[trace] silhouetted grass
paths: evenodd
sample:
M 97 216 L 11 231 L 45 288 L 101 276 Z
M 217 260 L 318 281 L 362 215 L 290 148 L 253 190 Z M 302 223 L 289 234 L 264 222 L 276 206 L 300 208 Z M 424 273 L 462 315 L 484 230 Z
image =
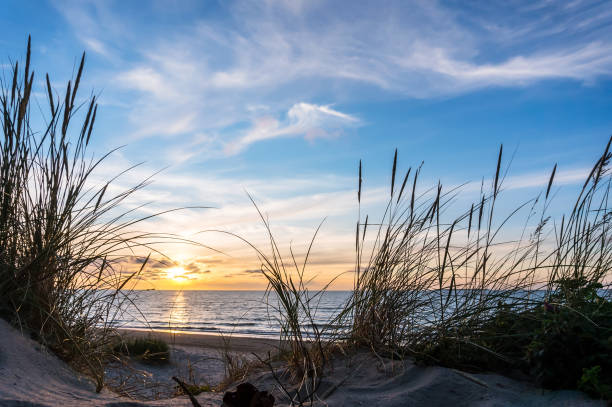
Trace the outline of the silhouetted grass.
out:
M 612 350 L 608 339 L 612 330 L 610 292 L 612 258 L 610 226 L 611 212 L 608 199 L 612 178 L 608 170 L 611 155 L 609 142 L 566 214 L 555 220 L 547 214 L 551 204 L 557 166 L 553 168 L 547 184 L 540 194 L 502 214 L 498 213 L 499 200 L 504 196 L 505 166 L 501 147 L 491 181 L 481 184 L 478 200 L 461 211 L 457 199 L 464 186 L 445 189 L 441 183 L 423 189 L 418 182 L 423 166 L 407 170 L 400 179 L 396 153 L 393 161 L 389 197 L 382 219 L 373 223 L 368 216 L 357 222 L 355 282 L 351 299 L 331 320 L 326 331 L 307 332 L 306 326 L 315 326 L 316 298 L 328 288 L 311 293 L 305 273 L 310 247 L 303 263 L 299 266 L 292 252 L 288 262 L 283 259 L 266 217 L 259 211 L 270 241 L 270 255 L 256 248 L 262 262 L 262 272 L 268 281 L 268 290 L 276 295 L 267 299 L 281 325 L 281 337 L 290 344 L 285 357 L 296 381 L 306 389 L 307 398 L 294 397 L 292 401 L 299 404 L 314 397 L 333 347 L 339 344 L 357 349 L 366 348 L 378 355 L 394 358 L 413 357 L 423 362 L 472 370 L 506 371 L 520 368 L 547 387 L 582 388 L 598 396 L 609 397 L 611 364 L 608 356 Z M 523 224 L 521 235 L 509 237 L 509 224 Z M 361 162 L 357 195 L 359 204 L 363 198 Z M 565 372 L 559 364 L 570 364 Z
M 91 173 L 108 157 L 109 153 L 96 160 L 90 158 L 89 147 L 97 112 L 97 98 L 93 95 L 81 100 L 78 93 L 85 62 L 85 53 L 81 58 L 74 79 L 68 82 L 65 91 L 60 95 L 52 88 L 50 80 L 46 75 L 46 105 L 32 110 L 34 75 L 31 65 L 30 41 L 28 41 L 25 64 L 13 63 L 9 78 L 0 80 L 0 118 L 4 135 L 0 142 L 0 316 L 27 331 L 75 366 L 84 370 L 96 379 L 98 392 L 102 387 L 104 376 L 103 363 L 112 350 L 111 341 L 113 335 L 112 322 L 124 302 L 128 300 L 129 284 L 145 267 L 149 257 L 143 259 L 140 270 L 126 274 L 118 267 L 125 255 L 132 255 L 138 249 L 156 252 L 148 243 L 166 239 L 168 235 L 135 232 L 133 228 L 135 224 L 151 217 L 135 218 L 133 211 L 121 211 L 121 205 L 124 200 L 146 185 L 148 179 L 115 195 L 111 194 L 113 178 L 100 186 L 92 185 Z M 34 116 L 33 111 L 40 112 L 40 116 Z
M 612 327 L 612 314 L 609 310 L 612 256 L 610 226 L 611 211 L 608 202 L 611 178 L 608 167 L 611 155 L 609 142 L 586 180 L 568 214 L 556 220 L 547 215 L 557 166 L 553 170 L 545 189 L 532 200 L 516 205 L 509 213 L 498 215 L 496 208 L 504 189 L 503 149 L 500 148 L 495 172 L 488 191 L 481 185 L 480 198 L 459 215 L 449 216 L 448 212 L 457 213 L 456 198 L 462 187 L 447 190 L 439 183 L 419 194 L 418 181 L 422 167 L 407 171 L 399 189 L 397 184 L 397 151 L 393 162 L 389 200 L 382 218 L 376 225 L 368 224 L 368 218 L 358 223 L 356 237 L 357 262 L 353 298 L 347 308 L 351 311 L 351 341 L 358 346 L 365 346 L 379 353 L 401 358 L 411 356 L 430 363 L 476 370 L 519 368 L 533 374 L 547 387 L 576 387 L 583 369 L 605 366 L 605 374 L 610 374 L 612 367 L 606 360 L 612 346 L 604 344 Z M 524 225 L 520 238 L 509 240 L 507 225 L 521 221 Z M 601 345 L 588 361 L 582 350 L 591 346 L 594 340 Z M 554 365 L 555 359 L 564 364 L 573 363 L 569 373 Z M 373 230 L 374 238 L 368 249 L 367 229 Z M 360 165 L 358 200 L 362 197 Z M 555 376 L 569 376 L 569 380 L 554 380 Z M 568 313 L 566 319 L 559 319 L 559 313 Z M 595 329 L 592 333 L 581 335 L 588 328 Z M 550 339 L 553 332 L 557 332 L 556 341 Z
M 249 195 L 267 232 L 270 249 L 266 252 L 236 234 L 225 232 L 240 239 L 254 249 L 261 263 L 261 271 L 268 283 L 265 295 L 270 317 L 276 320 L 280 327 L 280 347 L 276 355 L 271 355 L 266 359 L 256 355 L 261 365 L 268 367 L 292 405 L 302 405 L 307 402 L 313 402 L 324 374 L 327 362 L 341 334 L 336 328 L 336 322 L 344 316 L 343 311 L 325 323 L 317 323 L 315 317 L 319 302 L 333 280 L 319 290 L 312 290 L 309 286 L 310 281 L 307 276 L 307 268 L 311 250 L 321 225 L 317 228 L 304 256 L 299 262 L 291 249 L 283 256 L 275 238 L 267 218 Z M 273 366 L 273 362 L 283 361 L 288 368 L 279 371 Z M 287 380 L 296 385 L 289 388 L 284 385 Z

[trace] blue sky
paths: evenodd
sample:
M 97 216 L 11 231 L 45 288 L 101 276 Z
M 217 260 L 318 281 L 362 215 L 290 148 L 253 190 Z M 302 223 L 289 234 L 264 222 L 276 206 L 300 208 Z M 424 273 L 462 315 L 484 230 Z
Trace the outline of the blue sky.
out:
M 146 227 L 190 235 L 205 229 L 223 229 L 238 233 L 261 245 L 266 238 L 245 192 L 249 191 L 269 216 L 281 242 L 302 248 L 321 219 L 328 217 L 314 254 L 318 256 L 313 267 L 324 276 L 351 267 L 354 223 L 357 215 L 355 195 L 357 162 L 363 159 L 369 204 L 374 212 L 383 201 L 394 149 L 399 148 L 401 169 L 425 161 L 424 180 L 454 185 L 491 175 L 500 143 L 515 154 L 511 169 L 512 200 L 530 199 L 547 180 L 546 173 L 558 162 L 560 197 L 578 184 L 611 135 L 612 123 L 612 4 L 604 1 L 448 1 L 348 2 L 300 1 L 218 2 L 210 1 L 5 1 L 0 18 L 2 65 L 23 56 L 28 33 L 32 35 L 34 65 L 40 81 L 48 71 L 58 91 L 70 77 L 83 49 L 88 54 L 82 97 L 92 91 L 101 97 L 93 149 L 99 154 L 120 145 L 127 145 L 108 160 L 100 179 L 140 161 L 146 163 L 119 181 L 118 189 L 165 167 L 152 185 L 132 202 L 151 201 L 147 211 L 187 205 L 214 205 L 218 210 L 188 211 L 154 220 Z M 230 238 L 209 234 L 196 235 L 205 243 L 223 249 L 233 257 L 223 258 L 193 247 L 167 247 L 167 252 L 180 265 L 196 264 L 205 274 L 191 285 L 197 288 L 248 288 L 263 284 L 252 272 L 247 278 L 242 271 L 258 266 L 251 252 Z M 44 102 L 42 82 L 37 83 L 39 99 Z

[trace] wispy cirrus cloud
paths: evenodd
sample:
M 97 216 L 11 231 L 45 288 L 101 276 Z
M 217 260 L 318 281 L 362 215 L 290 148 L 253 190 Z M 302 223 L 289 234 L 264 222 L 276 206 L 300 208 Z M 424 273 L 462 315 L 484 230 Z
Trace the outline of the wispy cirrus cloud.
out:
M 341 134 L 344 128 L 358 125 L 361 121 L 353 116 L 337 111 L 328 106 L 322 106 L 301 102 L 292 106 L 287 113 L 286 118 L 283 122 L 270 117 L 264 117 L 257 120 L 249 131 L 243 136 L 227 144 L 224 151 L 231 155 L 239 153 L 250 145 L 257 142 L 281 137 L 302 136 L 310 140 L 321 137 L 328 137 Z
M 604 39 L 612 34 L 612 12 L 605 2 L 581 1 L 565 4 L 550 2 L 527 2 L 510 6 L 502 3 L 473 5 L 459 8 L 433 1 L 416 1 L 408 7 L 402 2 L 379 4 L 360 3 L 345 7 L 338 3 L 269 1 L 228 3 L 216 13 L 175 15 L 182 23 L 168 28 L 162 24 L 153 34 L 138 35 L 139 27 L 146 28 L 147 21 L 127 17 L 132 14 L 118 12 L 119 4 L 79 3 L 57 5 L 87 47 L 107 57 L 113 49 L 115 72 L 110 83 L 110 92 L 133 92 L 129 117 L 135 138 L 156 136 L 179 137 L 192 133 L 208 134 L 217 154 L 241 152 L 249 143 L 301 132 L 291 122 L 283 123 L 277 118 L 299 106 L 314 105 L 311 100 L 325 100 L 329 103 L 364 98 L 364 89 L 376 89 L 382 96 L 427 98 L 460 94 L 492 86 L 513 87 L 550 79 L 567 79 L 588 83 L 612 74 L 612 43 Z M 142 14 L 147 20 L 157 21 L 157 8 L 144 9 Z M 264 115 L 249 109 L 255 105 L 265 105 L 270 110 Z M 336 127 L 355 125 L 352 120 L 336 120 Z M 238 123 L 251 123 L 245 129 L 226 131 Z M 334 117 L 319 109 L 317 116 Z M 109 31 L 102 23 L 112 21 Z M 218 145 L 221 138 L 227 146 Z
M 519 55 L 497 64 L 476 64 L 451 60 L 442 51 L 436 56 L 437 62 L 434 69 L 440 74 L 447 75 L 457 81 L 457 85 L 464 88 L 479 87 L 489 85 L 512 86 L 518 86 L 545 79 L 566 78 L 588 82 L 600 75 L 608 75 L 612 73 L 612 45 L 599 42 L 594 42 L 582 47 L 549 52 L 538 53 L 528 56 Z
M 243 187 L 248 186 L 264 216 L 269 217 L 280 250 L 288 255 L 290 246 L 298 257 L 304 253 L 318 223 L 326 218 L 315 243 L 309 265 L 316 270 L 345 270 L 354 260 L 352 249 L 354 245 L 354 224 L 357 206 L 355 189 L 347 185 L 347 180 L 334 178 L 315 180 L 292 178 L 277 179 L 273 181 L 254 180 L 246 181 L 228 177 L 220 178 L 200 178 L 171 173 L 159 175 L 147 193 L 162 198 L 161 202 L 156 202 L 156 211 L 173 204 L 177 201 L 163 201 L 164 196 L 179 201 L 197 198 L 181 196 L 189 185 L 195 196 L 215 196 L 214 210 L 187 210 L 154 218 L 139 227 L 146 231 L 165 231 L 169 233 L 178 233 L 205 244 L 212 245 L 224 254 L 213 253 L 208 249 L 188 246 L 179 250 L 184 259 L 162 260 L 152 261 L 146 278 L 153 280 L 164 279 L 168 267 L 181 267 L 190 272 L 185 278 L 196 279 L 213 276 L 223 272 L 255 274 L 259 264 L 251 248 L 231 234 L 239 235 L 267 253 L 269 242 L 267 232 L 256 209 L 246 196 Z M 504 194 L 511 191 L 547 188 L 550 172 L 537 171 L 512 175 L 505 178 L 502 187 Z M 388 198 L 388 187 L 380 185 L 369 185 L 362 195 L 362 213 L 369 213 L 374 220 Z M 580 185 L 590 173 L 588 168 L 559 169 L 556 175 L 553 190 L 561 186 Z M 460 196 L 464 201 L 456 210 L 469 210 L 469 203 L 479 199 L 480 182 L 471 182 L 460 188 Z M 436 182 L 426 178 L 419 183 L 417 196 Z M 166 247 L 160 247 L 161 251 L 173 255 L 175 243 Z M 142 258 L 132 258 L 133 270 L 142 265 Z M 136 196 L 128 205 L 136 206 L 143 201 L 142 196 Z M 323 192 L 313 193 L 316 183 Z M 485 189 L 491 184 L 492 180 L 484 180 Z M 535 197 L 536 191 L 528 194 L 530 198 Z M 213 259 L 205 256 L 215 254 Z

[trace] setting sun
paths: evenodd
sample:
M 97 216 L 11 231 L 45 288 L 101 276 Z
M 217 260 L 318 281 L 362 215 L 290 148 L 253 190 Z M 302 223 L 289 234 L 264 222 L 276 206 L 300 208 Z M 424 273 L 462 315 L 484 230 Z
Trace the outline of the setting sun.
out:
M 185 276 L 186 270 L 181 267 L 174 267 L 166 270 L 166 278 L 170 280 L 172 280 L 176 282 L 185 282 L 189 279 L 187 278 L 189 277 Z

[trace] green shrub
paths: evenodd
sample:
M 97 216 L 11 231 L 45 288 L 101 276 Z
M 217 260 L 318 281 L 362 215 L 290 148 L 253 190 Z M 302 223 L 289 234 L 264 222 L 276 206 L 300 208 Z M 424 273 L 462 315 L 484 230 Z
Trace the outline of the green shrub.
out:
M 170 350 L 168 344 L 161 339 L 148 337 L 149 338 L 141 338 L 129 339 L 115 346 L 115 352 L 120 353 L 137 358 L 145 362 L 160 363 L 167 363 L 170 359 Z
M 210 392 L 214 391 L 213 390 L 208 384 L 200 384 L 184 383 L 185 386 L 191 395 L 197 395 L 201 393 Z M 178 385 L 176 387 L 176 393 L 177 395 L 181 395 L 185 394 L 182 388 Z
M 534 334 L 533 339 L 526 351 L 531 373 L 544 387 L 556 389 L 561 388 L 578 388 L 588 389 L 589 394 L 608 398 L 612 395 L 606 389 L 612 385 L 612 378 L 610 374 L 598 376 L 600 372 L 612 372 L 612 303 L 598 296 L 596 291 L 597 285 L 591 285 L 578 281 L 571 281 L 574 288 L 573 293 L 568 293 L 566 288 L 560 290 L 561 295 L 570 295 L 572 302 L 553 306 L 546 302 L 540 327 Z
M 583 373 L 578 383 L 578 389 L 594 397 L 598 397 L 610 400 L 612 397 L 612 386 L 609 379 L 602 379 L 602 371 L 601 366 L 597 365 L 587 369 L 583 369 Z
M 540 305 L 521 311 L 513 310 L 508 306 L 500 304 L 493 317 L 480 324 L 467 324 L 461 329 L 446 333 L 438 338 L 424 342 L 416 356 L 418 361 L 474 371 L 487 371 L 506 372 L 513 369 L 519 369 L 533 377 L 541 386 L 551 389 L 579 389 L 596 398 L 612 399 L 612 321 L 612 303 L 597 295 L 597 284 L 592 284 L 588 290 L 587 285 L 576 281 L 566 282 L 574 288 L 572 293 L 562 288 L 551 299 L 571 298 L 573 307 L 564 302 L 541 301 Z
M 485 318 L 466 322 L 460 329 L 448 331 L 422 348 L 422 353 L 416 357 L 422 362 L 432 361 L 439 365 L 471 371 L 488 371 L 505 372 L 517 369 L 527 371 L 528 365 L 525 356 L 527 348 L 531 342 L 540 322 L 538 318 L 539 309 L 532 309 L 517 311 L 506 305 L 498 304 L 498 308 L 489 319 Z

